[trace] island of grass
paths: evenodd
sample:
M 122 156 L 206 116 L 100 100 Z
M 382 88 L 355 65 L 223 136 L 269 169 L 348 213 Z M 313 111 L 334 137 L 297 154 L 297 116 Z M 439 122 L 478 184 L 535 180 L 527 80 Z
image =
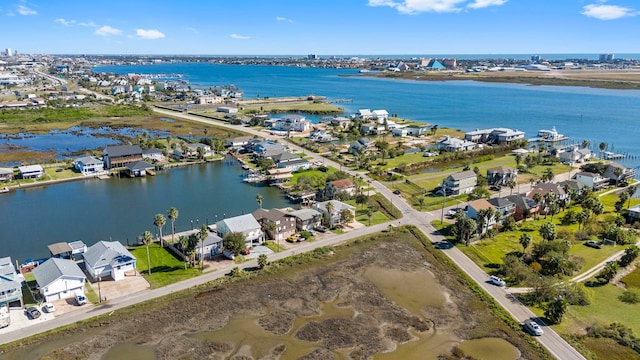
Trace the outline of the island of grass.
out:
M 2 350 L 9 358 L 20 358 L 28 353 L 37 353 L 49 359 L 66 359 L 71 353 L 78 359 L 102 356 L 108 358 L 136 354 L 163 359 L 199 359 L 209 355 L 213 357 L 335 359 L 345 356 L 353 358 L 391 358 L 418 359 L 442 357 L 449 358 L 495 356 L 505 359 L 547 359 L 552 358 L 481 290 L 465 277 L 414 228 L 398 228 L 392 232 L 375 234 L 335 248 L 322 248 L 269 264 L 262 270 L 234 272 L 235 276 L 224 278 L 202 286 L 127 308 L 30 339 L 3 346 Z

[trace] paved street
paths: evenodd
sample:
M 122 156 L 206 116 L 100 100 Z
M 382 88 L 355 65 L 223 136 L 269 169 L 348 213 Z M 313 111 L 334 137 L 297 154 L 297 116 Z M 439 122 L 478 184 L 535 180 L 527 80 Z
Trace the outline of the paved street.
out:
M 447 245 L 441 247 L 442 251 L 464 272 L 489 294 L 519 322 L 535 316 L 530 310 L 519 302 L 506 290 L 488 283 L 488 274 L 475 264 L 458 249 L 450 244 L 430 225 L 432 221 L 440 219 L 441 212 L 420 212 L 414 209 L 401 197 L 392 193 L 387 187 L 377 181 L 372 181 L 362 174 L 348 170 L 352 175 L 361 177 L 367 182 L 371 181 L 371 186 L 391 201 L 403 214 L 403 218 L 394 222 L 394 224 L 409 224 L 417 226 L 433 242 Z M 16 340 L 94 316 L 106 314 L 118 309 L 199 285 L 223 276 L 229 272 L 235 264 L 230 265 L 194 278 L 157 289 L 142 291 L 111 300 L 106 304 L 93 307 L 84 307 L 77 311 L 61 315 L 51 320 L 43 322 L 36 327 L 23 328 L 0 336 L 0 344 Z M 353 238 L 381 231 L 388 227 L 387 223 L 368 227 L 359 228 L 344 234 L 334 235 L 312 242 L 303 243 L 284 251 L 269 256 L 270 262 L 297 253 L 308 251 L 321 246 L 332 246 Z M 536 338 L 549 352 L 560 360 L 586 359 L 549 327 L 544 327 L 545 334 Z M 205 119 L 196 116 L 155 108 L 156 113 L 236 130 L 240 130 L 272 140 L 283 138 L 265 132 Z M 303 152 L 314 161 L 323 161 L 326 165 L 341 169 L 339 164 L 303 149 L 295 145 L 288 144 L 294 151 Z M 241 265 L 247 267 L 258 266 L 255 259 Z

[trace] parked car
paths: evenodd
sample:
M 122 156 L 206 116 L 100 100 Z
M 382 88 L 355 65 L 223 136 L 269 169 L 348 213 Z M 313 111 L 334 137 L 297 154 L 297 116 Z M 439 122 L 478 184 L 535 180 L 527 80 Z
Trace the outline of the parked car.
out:
M 434 157 L 438 155 L 437 153 L 433 152 L 424 152 L 423 156 L 426 157 Z
M 583 244 L 586 246 L 591 247 L 597 249 L 599 249 L 603 247 L 602 243 L 592 240 L 588 240 Z
M 298 237 L 294 235 L 290 235 L 292 236 L 287 237 L 286 241 L 289 242 L 294 242 L 294 243 L 298 241 Z
M 75 297 L 75 301 L 78 306 L 81 306 L 87 303 L 87 300 L 85 296 L 81 294 L 76 294 Z
M 401 191 L 397 189 L 393 191 L 393 194 L 400 195 L 401 193 Z
M 491 186 L 490 189 L 490 190 L 495 191 L 500 191 L 502 188 L 502 186 L 498 185 L 493 185 L 495 186 Z
M 321 225 L 314 227 L 315 230 L 319 232 L 324 233 L 328 231 L 328 229 L 324 226 Z
M 527 319 L 524 323 L 523 327 L 524 327 L 526 331 L 535 336 L 540 336 L 544 333 L 541 327 L 532 319 Z
M 41 312 L 34 306 L 26 308 L 26 312 L 31 319 L 36 319 L 40 317 L 41 316 Z
M 489 282 L 494 285 L 502 287 L 503 286 L 505 286 L 505 281 L 501 278 L 497 276 L 491 275 L 493 276 L 490 276 Z
M 249 255 L 250 253 L 250 248 L 246 248 L 242 250 L 241 249 L 241 254 L 244 255 Z
M 455 216 L 458 212 L 461 209 L 451 209 L 446 212 L 446 216 L 451 218 Z
M 228 259 L 230 260 L 234 260 L 235 258 L 235 257 L 232 251 L 228 250 L 224 250 L 223 252 L 223 256 Z
M 42 307 L 42 311 L 47 313 L 51 313 L 55 312 L 55 306 L 51 303 L 45 303 Z

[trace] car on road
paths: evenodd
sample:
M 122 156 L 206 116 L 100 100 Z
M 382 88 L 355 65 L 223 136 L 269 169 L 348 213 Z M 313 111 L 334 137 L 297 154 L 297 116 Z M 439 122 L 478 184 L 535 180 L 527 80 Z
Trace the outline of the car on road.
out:
M 401 191 L 397 189 L 393 191 L 393 194 L 400 195 L 401 193 Z
M 28 315 L 31 319 L 36 319 L 40 317 L 41 316 L 41 312 L 34 306 L 30 307 L 29 307 L 25 310 Z
M 583 244 L 586 246 L 591 247 L 597 249 L 599 249 L 603 247 L 602 243 L 592 240 L 588 240 Z
M 55 306 L 51 303 L 44 303 L 42 307 L 42 311 L 47 313 L 51 313 L 55 312 Z
M 447 217 L 451 218 L 455 216 L 457 216 L 456 215 L 460 209 L 451 209 L 447 211 L 446 214 Z
M 87 301 L 86 297 L 82 294 L 76 294 L 75 297 L 75 301 L 78 306 L 81 306 L 87 303 Z
M 536 336 L 540 336 L 544 333 L 541 327 L 532 319 L 528 319 L 524 322 L 523 326 L 527 332 L 528 332 L 532 335 Z
M 502 287 L 503 286 L 505 286 L 506 282 L 501 278 L 497 276 L 493 275 L 491 275 L 489 281 L 491 284 Z

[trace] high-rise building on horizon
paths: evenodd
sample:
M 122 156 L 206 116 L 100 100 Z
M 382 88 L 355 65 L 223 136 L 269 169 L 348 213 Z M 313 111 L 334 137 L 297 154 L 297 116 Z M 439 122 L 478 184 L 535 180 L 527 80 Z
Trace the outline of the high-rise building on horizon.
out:
M 13 50 L 11 48 L 7 48 L 5 52 L 6 56 L 8 57 L 12 57 L 13 55 Z
M 599 61 L 611 62 L 612 61 L 615 59 L 615 55 L 610 53 L 606 53 L 608 54 L 600 54 L 599 57 Z

